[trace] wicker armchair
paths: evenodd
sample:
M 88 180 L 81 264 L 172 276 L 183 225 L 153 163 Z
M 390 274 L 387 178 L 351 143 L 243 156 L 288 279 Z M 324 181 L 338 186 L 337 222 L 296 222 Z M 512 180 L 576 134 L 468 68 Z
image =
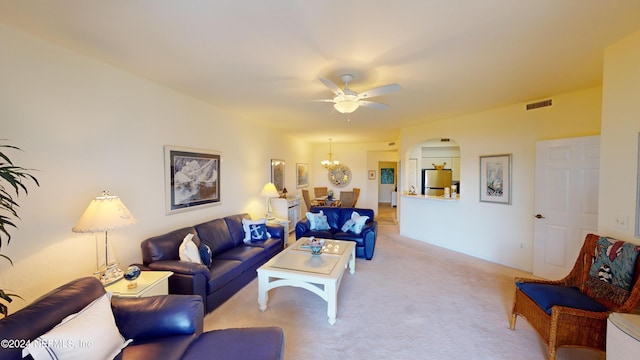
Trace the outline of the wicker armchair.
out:
M 597 255 L 604 248 L 598 241 L 602 238 L 597 235 L 588 234 L 573 268 L 565 278 L 555 281 L 535 279 L 516 278 L 516 288 L 510 326 L 514 331 L 517 315 L 524 317 L 539 334 L 546 343 L 551 359 L 555 359 L 557 347 L 584 347 L 605 350 L 607 319 L 611 312 L 621 312 L 626 313 L 632 311 L 640 301 L 640 282 L 637 278 L 640 274 L 640 260 L 630 264 L 628 268 L 632 269 L 629 292 L 620 293 L 604 291 L 598 287 L 594 288 L 594 283 L 605 283 L 598 278 L 588 275 Z M 560 291 L 555 299 L 542 293 Z M 639 251 L 640 247 L 630 244 L 634 251 Z M 569 307 L 567 303 L 580 304 L 576 307 Z M 547 304 L 540 305 L 535 301 L 542 302 L 547 299 Z M 524 284 L 547 284 L 533 286 Z M 606 283 L 607 289 L 614 286 Z M 547 306 L 546 312 L 541 306 Z M 593 302 L 588 307 L 585 303 Z M 550 314 L 547 312 L 550 307 Z

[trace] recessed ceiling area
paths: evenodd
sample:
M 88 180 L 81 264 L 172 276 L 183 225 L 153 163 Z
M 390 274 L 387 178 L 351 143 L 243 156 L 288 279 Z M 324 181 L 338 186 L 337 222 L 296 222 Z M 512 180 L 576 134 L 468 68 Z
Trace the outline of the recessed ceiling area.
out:
M 640 1 L 564 0 L 471 0 L 339 1 L 335 0 L 317 1 L 160 1 L 0 0 L 0 22 L 207 102 L 237 118 L 262 123 L 314 143 L 322 143 L 331 137 L 336 142 L 389 142 L 398 140 L 400 128 L 453 116 L 516 103 L 538 101 L 553 95 L 602 85 L 603 49 L 640 28 Z M 313 100 L 331 98 L 335 95 L 318 79 L 325 78 L 341 86 L 341 74 L 354 75 L 348 87 L 357 93 L 388 84 L 399 84 L 403 89 L 374 98 L 390 107 L 382 110 L 362 107 L 350 114 L 341 114 L 329 104 Z

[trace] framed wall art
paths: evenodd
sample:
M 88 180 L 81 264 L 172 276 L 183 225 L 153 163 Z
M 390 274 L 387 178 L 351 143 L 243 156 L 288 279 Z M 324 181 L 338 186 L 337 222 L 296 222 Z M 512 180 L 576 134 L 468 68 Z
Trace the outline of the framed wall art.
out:
M 375 180 L 376 178 L 376 170 L 369 170 L 368 173 L 368 179 L 371 180 Z
M 380 168 L 381 174 L 380 178 L 381 184 L 395 184 L 394 168 Z
M 285 161 L 278 159 L 271 159 L 271 181 L 275 186 L 278 192 L 283 192 L 285 185 Z
M 480 202 L 489 202 L 505 204 L 511 204 L 511 154 L 502 154 L 500 155 L 494 155 L 480 156 Z
M 296 166 L 296 187 L 299 188 L 308 187 L 309 185 L 309 165 L 306 163 L 297 163 Z
M 165 165 L 165 195 L 166 211 L 168 215 L 179 212 L 191 210 L 202 207 L 220 204 L 221 200 L 220 175 L 221 153 L 216 151 L 172 146 L 166 145 L 164 149 Z

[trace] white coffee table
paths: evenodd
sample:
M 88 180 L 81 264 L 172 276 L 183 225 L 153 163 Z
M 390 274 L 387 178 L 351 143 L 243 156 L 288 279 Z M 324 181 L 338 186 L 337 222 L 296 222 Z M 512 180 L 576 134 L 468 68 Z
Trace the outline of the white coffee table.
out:
M 328 320 L 331 325 L 335 324 L 337 313 L 337 297 L 340 284 L 345 271 L 348 265 L 351 274 L 355 274 L 355 242 L 350 241 L 326 240 L 322 255 L 312 255 L 310 250 L 300 247 L 309 239 L 303 237 L 274 257 L 258 269 L 258 301 L 261 311 L 266 311 L 268 299 L 268 291 L 277 287 L 286 286 L 300 287 L 310 291 L 327 301 L 327 310 Z

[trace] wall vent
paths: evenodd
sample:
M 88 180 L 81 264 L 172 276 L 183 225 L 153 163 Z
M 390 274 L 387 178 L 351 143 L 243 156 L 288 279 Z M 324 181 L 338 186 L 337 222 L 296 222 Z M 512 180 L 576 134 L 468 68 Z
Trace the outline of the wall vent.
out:
M 542 101 L 533 103 L 531 103 L 526 105 L 526 110 L 531 110 L 543 107 L 551 106 L 552 104 L 552 100 L 550 99 Z

